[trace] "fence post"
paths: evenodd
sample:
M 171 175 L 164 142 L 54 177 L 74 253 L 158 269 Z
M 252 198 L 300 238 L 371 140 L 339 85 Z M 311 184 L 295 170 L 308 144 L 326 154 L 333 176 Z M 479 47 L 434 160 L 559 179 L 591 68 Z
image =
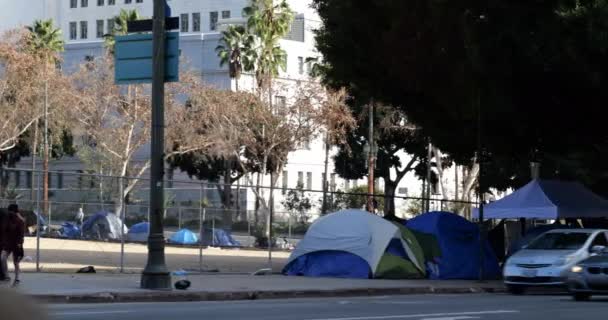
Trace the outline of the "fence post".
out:
M 120 267 L 120 273 L 124 273 L 124 244 L 125 246 L 124 239 L 125 235 L 124 234 L 125 221 L 126 203 L 124 193 L 124 183 L 125 185 L 124 177 L 120 177 L 119 180 L 119 195 L 122 203 L 120 215 L 121 219 L 121 228 L 120 232 L 121 236 L 121 244 Z
M 36 220 L 37 225 L 36 232 L 36 272 L 40 272 L 40 231 L 41 227 L 40 220 L 40 175 L 33 172 L 33 174 L 36 174 L 36 189 L 37 187 L 36 195 Z
M 182 230 L 182 215 L 181 206 L 178 205 L 178 229 Z
M 199 272 L 203 273 L 203 238 L 204 234 L 203 227 L 203 210 L 204 212 L 203 203 L 203 188 L 204 188 L 203 184 L 200 185 L 199 204 Z

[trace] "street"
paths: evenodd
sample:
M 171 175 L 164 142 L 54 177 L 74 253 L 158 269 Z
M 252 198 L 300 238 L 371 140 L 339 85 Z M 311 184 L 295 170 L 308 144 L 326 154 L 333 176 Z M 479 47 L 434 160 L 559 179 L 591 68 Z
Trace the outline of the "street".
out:
M 255 320 L 259 319 L 320 320 L 374 320 L 397 319 L 434 320 L 489 319 L 493 320 L 510 319 L 524 320 L 529 319 L 583 319 L 588 320 L 605 319 L 608 311 L 608 297 L 594 299 L 590 302 L 575 302 L 567 295 L 542 295 L 514 296 L 499 294 L 461 294 L 459 295 L 415 295 L 382 297 L 302 299 L 228 302 L 176 303 L 99 304 L 83 305 L 52 305 L 48 307 L 52 320 L 104 320 L 108 319 L 119 320 L 152 320 L 169 319 L 177 317 L 181 319 L 244 319 Z

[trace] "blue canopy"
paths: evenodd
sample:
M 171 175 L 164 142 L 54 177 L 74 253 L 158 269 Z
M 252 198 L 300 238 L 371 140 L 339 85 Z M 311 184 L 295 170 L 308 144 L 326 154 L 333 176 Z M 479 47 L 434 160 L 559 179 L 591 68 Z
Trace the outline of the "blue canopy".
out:
M 446 212 L 428 212 L 407 221 L 406 225 L 409 229 L 420 232 L 434 235 L 439 243 L 442 255 L 438 260 L 438 267 L 434 270 L 430 270 L 429 278 L 434 279 L 477 279 L 479 276 L 479 248 L 480 236 L 478 226 L 455 214 Z M 484 265 L 485 278 L 497 278 L 500 273 L 497 259 L 489 243 L 485 243 Z
M 527 218 L 546 219 L 575 218 L 595 218 L 608 217 L 608 201 L 592 192 L 579 183 L 550 180 L 542 180 L 536 179 L 504 198 L 484 206 L 484 218 L 493 219 Z M 474 209 L 474 217 L 478 218 L 478 209 Z
M 172 235 L 169 240 L 171 243 L 180 244 L 185 244 L 187 245 L 194 244 L 198 243 L 198 238 L 196 234 L 191 231 L 187 229 L 182 229 Z

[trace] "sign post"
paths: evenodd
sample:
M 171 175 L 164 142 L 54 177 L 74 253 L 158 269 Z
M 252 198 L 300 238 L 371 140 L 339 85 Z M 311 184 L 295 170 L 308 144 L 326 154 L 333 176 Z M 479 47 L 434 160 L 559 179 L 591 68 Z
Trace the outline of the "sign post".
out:
M 151 157 L 150 202 L 150 231 L 148 241 L 148 260 L 141 278 L 141 285 L 142 289 L 171 290 L 171 277 L 165 262 L 165 243 L 163 226 L 164 172 L 164 99 L 165 93 L 164 89 L 165 73 L 165 21 L 166 5 L 165 0 L 154 0 L 153 20 L 152 91 L 152 134 Z

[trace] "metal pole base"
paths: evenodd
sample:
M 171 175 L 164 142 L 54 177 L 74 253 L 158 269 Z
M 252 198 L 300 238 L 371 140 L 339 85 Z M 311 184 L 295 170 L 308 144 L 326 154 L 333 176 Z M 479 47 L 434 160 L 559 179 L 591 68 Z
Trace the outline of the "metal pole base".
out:
M 168 291 L 172 290 L 172 281 L 170 273 L 148 273 L 144 271 L 141 278 L 141 289 L 158 290 L 166 290 Z
M 142 289 L 159 290 L 172 290 L 172 281 L 170 273 L 167 268 L 165 263 L 164 248 L 164 238 L 162 235 L 150 234 L 148 241 L 149 252 L 147 264 L 142 274 L 140 285 Z

